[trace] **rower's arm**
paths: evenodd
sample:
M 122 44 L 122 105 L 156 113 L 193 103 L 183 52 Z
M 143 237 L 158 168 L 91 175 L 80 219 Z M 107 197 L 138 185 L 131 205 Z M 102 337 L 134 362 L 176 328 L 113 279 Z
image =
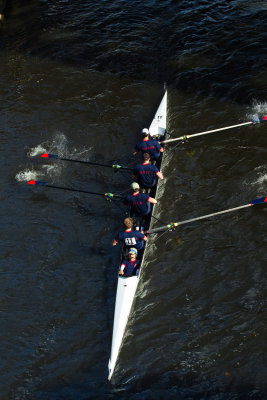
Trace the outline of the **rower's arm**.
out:
M 157 200 L 151 197 L 150 196 L 147 200 L 147 202 L 154 204 L 158 203 L 157 202 Z
M 119 271 L 119 275 L 124 275 L 125 264 L 122 264 Z
M 156 174 L 159 179 L 163 179 L 163 175 L 159 170 Z

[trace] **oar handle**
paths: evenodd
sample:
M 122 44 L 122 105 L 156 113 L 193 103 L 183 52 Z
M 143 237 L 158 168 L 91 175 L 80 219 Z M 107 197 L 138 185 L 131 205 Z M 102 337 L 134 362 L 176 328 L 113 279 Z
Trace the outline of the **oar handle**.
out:
M 163 144 L 164 144 L 172 142 L 181 141 L 187 140 L 189 136 L 184 135 L 184 136 L 179 137 L 177 138 L 167 139 L 160 142 L 158 143 Z

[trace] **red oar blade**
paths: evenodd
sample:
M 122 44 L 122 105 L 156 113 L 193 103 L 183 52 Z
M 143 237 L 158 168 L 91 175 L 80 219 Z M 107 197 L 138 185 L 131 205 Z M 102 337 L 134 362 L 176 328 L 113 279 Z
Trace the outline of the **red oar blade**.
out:
M 46 186 L 46 182 L 42 181 L 39 181 L 31 180 L 27 182 L 28 184 L 33 185 L 37 185 Z
M 260 198 L 252 200 L 251 205 L 262 204 L 266 203 L 267 205 L 267 197 L 264 197 Z
M 261 123 L 259 122 L 267 121 L 267 116 L 263 116 L 261 117 L 261 116 L 257 118 L 259 119 L 253 119 L 251 122 L 254 124 Z
M 58 155 L 51 154 L 47 153 L 43 153 L 41 156 L 41 157 L 46 158 L 58 158 Z

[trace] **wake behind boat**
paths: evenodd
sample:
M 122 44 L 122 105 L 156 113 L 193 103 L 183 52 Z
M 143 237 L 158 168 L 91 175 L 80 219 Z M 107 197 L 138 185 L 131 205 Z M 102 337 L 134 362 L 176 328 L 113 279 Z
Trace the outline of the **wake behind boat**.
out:
M 146 248 L 143 253 L 141 261 L 140 272 L 138 276 L 132 276 L 128 277 L 118 276 L 115 310 L 114 316 L 113 329 L 111 352 L 108 368 L 109 375 L 107 379 L 111 380 L 119 353 L 123 340 L 125 331 L 135 296 L 142 269 L 143 260 L 145 256 Z M 167 107 L 167 92 L 166 90 L 157 111 L 149 128 L 150 136 L 156 139 L 161 140 L 165 138 L 166 129 Z M 157 185 L 153 194 L 156 198 L 157 190 Z M 154 214 L 154 206 L 151 213 Z M 148 229 L 150 224 L 150 219 L 148 222 Z

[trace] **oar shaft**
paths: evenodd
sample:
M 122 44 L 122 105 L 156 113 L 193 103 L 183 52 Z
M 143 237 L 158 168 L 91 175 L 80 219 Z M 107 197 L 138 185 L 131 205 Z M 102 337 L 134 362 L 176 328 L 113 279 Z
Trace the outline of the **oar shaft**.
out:
M 215 132 L 226 130 L 238 127 L 254 124 L 252 123 L 254 122 L 250 121 L 248 122 L 239 124 L 226 127 L 222 128 L 220 128 L 208 131 L 196 133 L 197 134 L 188 135 L 187 137 L 189 138 L 203 135 Z
M 154 233 L 174 228 L 181 225 L 186 224 L 200 220 L 209 218 L 214 216 L 231 212 L 236 211 L 240 209 L 249 207 L 253 205 L 254 204 L 250 203 L 245 205 L 244 205 L 233 208 L 228 209 L 217 212 L 202 216 L 178 222 L 172 223 L 168 225 L 152 229 L 151 229 L 146 233 Z
M 86 164 L 92 165 L 105 167 L 109 168 L 120 169 L 131 171 L 133 171 L 133 169 L 128 167 L 124 167 L 117 164 L 113 164 L 113 165 L 99 163 L 95 162 L 79 160 L 74 159 L 70 159 L 58 157 L 59 160 L 74 162 Z
M 125 198 L 122 196 L 110 193 L 102 193 L 89 191 L 78 189 L 64 187 L 46 184 L 46 182 L 31 180 L 33 181 L 29 181 L 28 184 L 40 185 L 41 186 L 58 189 L 69 191 L 77 192 L 95 195 L 104 196 L 108 199 L 116 198 L 123 199 Z
M 94 165 L 107 166 L 105 165 L 104 165 L 97 163 L 87 161 L 72 159 L 65 158 L 59 157 L 57 158 L 56 159 L 64 161 L 73 162 L 85 164 Z M 109 164 L 108 167 L 110 167 Z
M 122 170 L 133 171 L 133 168 L 120 166 L 120 165 L 116 163 L 112 165 L 89 161 L 80 160 L 68 158 L 60 157 L 58 155 L 54 154 L 51 154 L 45 153 L 41 155 L 41 157 L 46 158 L 51 158 L 64 161 L 73 162 L 90 165 L 99 166 L 103 167 L 112 168 L 117 171 L 118 170 Z
M 221 128 L 216 129 L 207 131 L 200 132 L 195 134 L 182 136 L 174 139 L 168 139 L 160 143 L 168 143 L 180 140 L 182 140 L 207 134 L 221 131 L 234 128 L 253 124 L 253 121 L 248 121 L 250 122 L 247 122 L 239 124 Z
M 179 222 L 178 221 L 178 225 L 181 225 L 189 223 L 200 220 L 204 219 L 218 215 L 227 213 L 239 210 L 239 209 L 246 208 L 252 205 L 253 204 L 248 204 L 241 206 L 225 210 L 213 213 L 203 216 L 190 219 Z
M 89 194 L 98 195 L 105 195 L 102 193 L 94 192 L 77 189 L 64 187 L 63 187 L 52 185 L 46 184 L 45 187 L 48 187 L 58 189 L 62 189 L 62 190 L 78 192 Z

